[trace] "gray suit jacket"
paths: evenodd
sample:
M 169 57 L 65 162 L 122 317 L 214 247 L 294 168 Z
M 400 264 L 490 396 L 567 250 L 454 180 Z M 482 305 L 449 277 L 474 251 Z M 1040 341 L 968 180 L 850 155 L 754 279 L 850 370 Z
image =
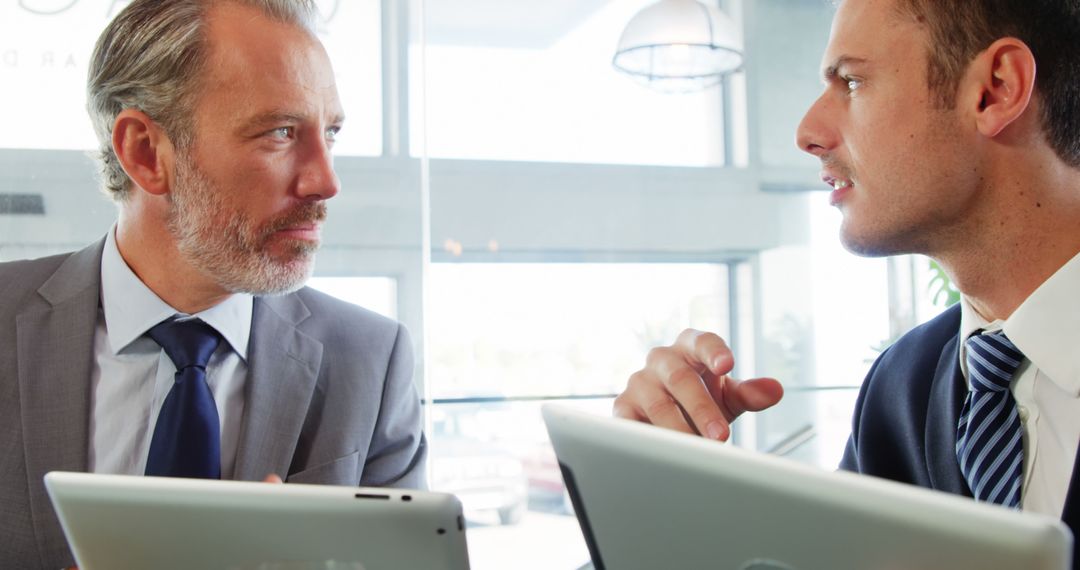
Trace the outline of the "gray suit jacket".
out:
M 423 487 L 425 449 L 419 399 L 412 380 L 412 350 L 406 330 L 399 323 L 307 288 L 286 296 L 255 298 L 243 417 L 235 467 L 236 479 L 259 480 L 271 472 L 283 475 L 287 481 L 324 484 Z M 100 261 L 104 240 L 83 250 L 54 257 L 0 264 L 0 568 L 38 568 L 53 570 L 74 564 L 43 484 L 43 475 L 52 470 L 86 471 L 94 336 L 100 296 Z

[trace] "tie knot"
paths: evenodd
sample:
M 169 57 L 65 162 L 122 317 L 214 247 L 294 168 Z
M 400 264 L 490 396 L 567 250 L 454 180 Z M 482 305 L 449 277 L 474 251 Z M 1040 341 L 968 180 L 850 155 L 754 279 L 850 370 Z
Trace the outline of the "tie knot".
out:
M 1014 373 L 1025 357 L 1001 330 L 993 333 L 971 335 L 966 342 L 967 353 L 966 360 L 968 368 L 971 390 L 976 391 L 1000 391 L 1007 390 Z
M 189 367 L 194 366 L 205 368 L 211 356 L 220 342 L 221 338 L 218 332 L 200 319 L 176 320 L 171 319 L 158 324 L 148 331 L 148 335 L 163 348 L 176 367 L 178 372 Z

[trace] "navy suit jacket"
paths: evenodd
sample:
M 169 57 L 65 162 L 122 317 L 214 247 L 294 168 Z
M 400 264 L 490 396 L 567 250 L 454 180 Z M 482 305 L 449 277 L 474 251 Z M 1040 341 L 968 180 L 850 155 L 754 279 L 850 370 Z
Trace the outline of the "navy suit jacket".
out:
M 843 469 L 970 497 L 972 493 L 962 475 L 955 454 L 957 426 L 967 387 L 959 366 L 959 344 L 960 308 L 957 304 L 939 316 L 907 333 L 876 360 L 863 384 L 854 411 L 852 432 L 840 466 Z M 1062 518 L 1076 536 L 1080 537 L 1080 468 L 1074 467 Z M 1080 570 L 1080 558 L 1074 545 L 1073 569 Z

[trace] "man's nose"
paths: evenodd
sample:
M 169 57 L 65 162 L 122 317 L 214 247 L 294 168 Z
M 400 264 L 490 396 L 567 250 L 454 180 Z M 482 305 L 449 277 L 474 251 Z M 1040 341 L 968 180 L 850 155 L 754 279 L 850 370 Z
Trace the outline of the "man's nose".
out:
M 306 157 L 297 187 L 298 194 L 305 199 L 325 200 L 334 197 L 340 190 L 340 181 L 333 167 L 333 157 L 331 145 L 325 141 L 320 141 L 312 144 Z
M 796 144 L 802 150 L 815 156 L 820 157 L 837 146 L 839 138 L 832 125 L 832 120 L 829 116 L 829 103 L 827 99 L 827 94 L 824 94 L 813 103 L 804 116 L 796 131 Z

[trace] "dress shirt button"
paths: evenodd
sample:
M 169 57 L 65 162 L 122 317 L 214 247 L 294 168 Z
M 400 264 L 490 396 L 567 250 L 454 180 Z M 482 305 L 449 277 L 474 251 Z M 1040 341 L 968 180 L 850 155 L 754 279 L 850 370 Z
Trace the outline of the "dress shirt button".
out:
M 1019 418 L 1021 422 L 1027 422 L 1029 416 L 1029 412 L 1026 406 L 1018 406 L 1018 412 Z

